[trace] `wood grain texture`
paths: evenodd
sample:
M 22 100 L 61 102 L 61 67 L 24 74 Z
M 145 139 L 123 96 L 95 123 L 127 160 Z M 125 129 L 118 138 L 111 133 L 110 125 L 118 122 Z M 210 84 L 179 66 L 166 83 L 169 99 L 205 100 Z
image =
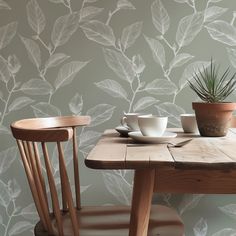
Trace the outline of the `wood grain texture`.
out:
M 115 132 L 112 130 L 107 130 L 109 131 L 105 132 L 95 147 L 94 147 L 85 160 L 85 164 L 89 167 L 91 168 L 95 168 L 99 167 L 99 169 L 124 169 L 125 167 L 125 163 L 126 151 L 128 140 L 127 138 L 120 138 L 117 132 Z
M 149 222 L 150 213 L 152 197 L 154 188 L 155 169 L 140 169 L 135 171 L 134 180 L 133 193 L 132 200 L 132 204 L 130 220 L 130 227 L 129 236 L 142 236 L 147 235 Z
M 43 229 L 48 231 L 48 232 L 52 234 L 53 232 L 52 226 L 49 215 L 49 211 L 47 209 L 47 205 L 45 202 L 46 207 L 43 206 L 45 205 L 41 203 L 38 194 L 37 189 L 35 185 L 35 182 L 33 177 L 32 170 L 30 166 L 24 150 L 23 143 L 22 141 L 18 140 L 17 139 L 17 143 L 24 167 L 28 181 L 32 195 L 33 198 L 35 203 L 36 208 L 43 226 Z
M 129 169 L 152 168 L 169 168 L 174 166 L 175 168 L 196 169 L 203 168 L 211 170 L 224 168 L 225 169 L 236 168 L 236 159 L 234 154 L 236 151 L 236 129 L 231 129 L 226 137 L 214 138 L 201 137 L 199 134 L 186 134 L 181 131 L 181 129 L 169 129 L 175 132 L 179 135 L 172 141 L 176 143 L 192 138 L 193 140 L 185 146 L 180 148 L 175 148 L 167 147 L 167 144 L 136 144 L 129 138 L 120 138 L 114 130 L 110 130 L 103 135 L 95 147 L 90 153 L 86 159 L 85 162 L 88 167 L 96 169 Z
M 156 169 L 155 180 L 155 186 L 154 188 L 155 192 L 168 193 L 193 193 L 198 194 L 196 193 L 213 194 L 236 194 L 236 170 L 211 170 L 199 169 L 199 170 L 168 168 L 162 168 Z
M 227 169 L 236 167 L 236 159 L 234 160 L 233 152 L 235 150 L 235 144 L 236 140 L 234 136 L 232 137 L 214 138 L 206 138 L 201 137 L 195 139 L 185 146 L 180 148 L 169 148 L 171 154 L 175 162 L 175 168 L 198 168 L 203 167 L 201 168 L 216 169 L 223 168 Z
M 49 142 L 66 141 L 73 137 L 73 131 L 71 127 L 87 125 L 90 123 L 90 116 L 62 116 L 60 117 L 36 118 L 20 120 L 15 122 L 11 124 L 11 128 L 13 136 L 17 139 L 28 141 L 41 142 Z
M 13 123 L 11 127 L 13 135 L 16 139 L 22 159 L 35 204 L 40 217 L 40 220 L 44 234 L 64 236 L 63 219 L 63 215 L 67 215 L 68 220 L 70 220 L 71 234 L 69 235 L 79 236 L 79 223 L 77 217 L 75 205 L 73 201 L 69 178 L 68 177 L 62 143 L 61 142 L 73 139 L 73 153 L 74 175 L 74 181 L 76 186 L 75 190 L 76 196 L 76 207 L 80 209 L 80 192 L 79 179 L 78 158 L 77 160 L 78 150 L 76 136 L 76 126 L 88 125 L 90 121 L 90 117 L 86 116 L 72 116 L 70 117 L 37 118 L 21 120 Z M 53 155 L 58 154 L 60 177 L 62 196 L 62 211 L 58 198 L 58 191 L 56 187 L 55 177 L 52 171 L 51 160 L 47 147 L 47 142 L 56 142 L 59 151 Z M 48 197 L 46 191 L 46 184 L 42 170 L 38 147 L 36 142 L 41 142 L 42 146 L 42 152 L 45 162 L 46 174 L 48 178 L 48 182 L 52 203 L 53 213 L 50 214 L 50 210 L 48 202 Z
M 99 207 L 93 206 L 95 207 L 82 207 L 80 211 L 77 211 L 77 216 L 80 223 L 80 236 L 128 236 L 129 233 L 130 207 L 126 206 L 105 206 Z M 148 232 L 147 236 L 182 236 L 184 233 L 184 228 L 179 217 L 175 211 L 165 206 L 153 205 L 151 209 L 150 220 Z M 71 224 L 68 213 L 63 214 L 63 220 L 64 236 L 72 236 Z M 35 236 L 52 236 L 44 231 L 40 222 L 35 226 Z M 54 226 L 55 226 L 55 219 L 51 219 Z
M 52 203 L 53 213 L 56 219 L 56 222 L 59 236 L 63 236 L 64 235 L 63 231 L 62 222 L 62 218 L 60 212 L 60 208 L 57 191 L 56 186 L 53 175 L 52 168 L 50 162 L 46 144 L 43 141 L 42 146 L 45 161 L 45 165 L 48 178 L 48 180 L 50 191 Z

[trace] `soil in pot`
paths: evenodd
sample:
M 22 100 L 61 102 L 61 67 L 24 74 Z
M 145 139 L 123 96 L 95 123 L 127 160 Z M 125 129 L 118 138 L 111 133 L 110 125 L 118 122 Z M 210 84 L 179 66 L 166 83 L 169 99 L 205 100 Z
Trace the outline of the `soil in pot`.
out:
M 214 137 L 218 137 L 225 136 L 227 133 L 230 126 L 232 116 L 232 112 L 236 109 L 236 103 L 201 103 L 193 102 L 192 106 L 195 111 L 199 132 L 201 136 Z

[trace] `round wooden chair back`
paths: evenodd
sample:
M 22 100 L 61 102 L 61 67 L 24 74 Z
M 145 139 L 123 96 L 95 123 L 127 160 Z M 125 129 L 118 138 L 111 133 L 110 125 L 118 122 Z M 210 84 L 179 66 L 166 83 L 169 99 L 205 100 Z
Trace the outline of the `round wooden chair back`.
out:
M 46 189 L 45 178 L 43 172 L 43 166 L 41 162 L 40 153 L 38 143 L 41 143 L 42 151 L 51 198 L 52 211 L 56 221 L 56 225 L 58 236 L 64 236 L 62 217 L 63 212 L 69 212 L 69 213 L 74 235 L 79 235 L 78 222 L 76 213 L 76 209 L 81 209 L 80 196 L 79 169 L 78 166 L 78 150 L 76 134 L 76 126 L 87 126 L 90 122 L 90 116 L 66 116 L 64 117 L 36 118 L 20 120 L 11 124 L 12 133 L 17 142 L 31 191 L 42 225 L 45 231 L 53 235 L 54 233 L 53 227 L 51 219 L 52 215 L 50 209 L 50 204 Z M 73 201 L 72 192 L 67 170 L 62 142 L 68 141 L 72 139 L 73 151 L 74 178 L 76 205 Z M 49 142 L 55 142 L 57 148 L 61 188 L 62 205 L 60 203 L 56 186 L 55 176 L 53 174 L 52 164 L 49 155 L 47 144 Z

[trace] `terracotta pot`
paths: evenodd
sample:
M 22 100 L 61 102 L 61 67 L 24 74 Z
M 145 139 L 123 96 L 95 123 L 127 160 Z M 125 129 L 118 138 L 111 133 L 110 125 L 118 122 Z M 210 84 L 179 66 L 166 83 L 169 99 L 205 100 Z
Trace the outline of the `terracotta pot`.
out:
M 194 102 L 193 101 L 192 106 L 195 111 L 198 128 L 201 135 L 202 136 L 214 137 L 218 137 L 225 136 L 227 133 L 228 129 L 230 126 L 232 116 L 232 112 L 236 109 L 236 103 L 206 103 Z

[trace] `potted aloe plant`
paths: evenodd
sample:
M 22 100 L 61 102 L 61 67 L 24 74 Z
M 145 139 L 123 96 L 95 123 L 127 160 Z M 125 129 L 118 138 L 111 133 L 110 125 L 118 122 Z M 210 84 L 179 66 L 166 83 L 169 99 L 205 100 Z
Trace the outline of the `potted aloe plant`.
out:
M 236 103 L 223 101 L 235 90 L 236 86 L 236 73 L 230 76 L 230 70 L 228 67 L 221 75 L 219 72 L 219 66 L 216 66 L 211 59 L 210 67 L 203 67 L 203 70 L 198 69 L 198 73 L 194 73 L 193 77 L 194 78 L 188 81 L 190 87 L 199 97 L 203 102 L 193 102 L 192 106 L 195 111 L 198 128 L 201 136 L 216 137 L 225 136 L 229 128 L 232 116 L 232 112 L 236 109 Z

